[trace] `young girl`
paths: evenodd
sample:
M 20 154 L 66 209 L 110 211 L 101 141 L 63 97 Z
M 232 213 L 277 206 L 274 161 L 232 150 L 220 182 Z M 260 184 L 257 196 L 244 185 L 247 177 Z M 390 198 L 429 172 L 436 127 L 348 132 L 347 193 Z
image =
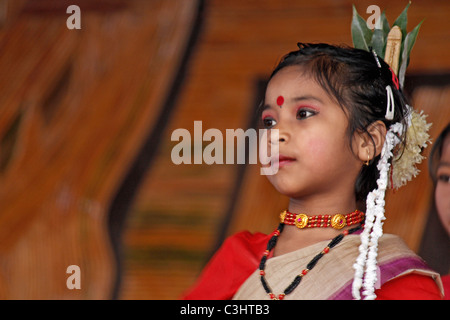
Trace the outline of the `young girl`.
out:
M 434 200 L 440 222 L 447 234 L 447 237 L 439 237 L 440 232 L 437 232 L 437 239 L 443 244 L 450 243 L 450 122 L 440 134 L 437 138 L 430 153 L 429 164 L 429 172 L 434 185 Z M 442 276 L 445 293 L 445 299 L 450 301 L 450 274 L 446 274 Z M 440 255 L 437 259 L 443 259 Z
M 280 214 L 280 226 L 271 234 L 242 232 L 228 238 L 206 267 L 196 285 L 184 298 L 191 299 L 349 299 L 355 298 L 402 299 L 442 299 L 439 275 L 434 272 L 397 237 L 392 235 L 382 235 L 381 228 L 383 216 L 385 180 L 393 141 L 397 138 L 395 153 L 400 154 L 405 143 L 405 130 L 408 125 L 408 107 L 395 76 L 388 65 L 373 52 L 324 44 L 299 44 L 299 49 L 285 56 L 270 77 L 265 96 L 261 118 L 264 128 L 278 129 L 279 141 L 268 141 L 279 146 L 278 173 L 267 177 L 275 188 L 290 199 L 288 209 Z
M 429 167 L 430 175 L 435 186 L 435 201 L 439 217 L 443 227 L 450 237 L 450 160 L 450 122 L 440 134 L 436 140 L 430 153 Z

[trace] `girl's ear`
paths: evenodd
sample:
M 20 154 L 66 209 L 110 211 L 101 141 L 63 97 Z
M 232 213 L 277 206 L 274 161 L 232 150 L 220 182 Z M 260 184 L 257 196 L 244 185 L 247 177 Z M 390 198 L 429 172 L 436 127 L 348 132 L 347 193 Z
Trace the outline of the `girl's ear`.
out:
M 369 125 L 366 132 L 362 132 L 356 135 L 356 142 L 357 152 L 356 154 L 360 160 L 364 163 L 373 159 L 380 154 L 386 137 L 387 130 L 385 124 L 381 121 L 376 121 Z

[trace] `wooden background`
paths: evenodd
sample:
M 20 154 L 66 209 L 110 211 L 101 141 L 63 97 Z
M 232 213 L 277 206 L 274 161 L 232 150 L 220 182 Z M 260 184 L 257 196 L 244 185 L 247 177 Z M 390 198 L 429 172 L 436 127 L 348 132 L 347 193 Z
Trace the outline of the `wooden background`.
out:
M 296 48 L 296 42 L 322 42 L 351 44 L 350 27 L 353 2 L 364 18 L 367 6 L 376 4 L 386 11 L 391 24 L 408 1 L 196 0 L 0 0 L 0 299 L 175 299 L 194 282 L 204 264 L 226 235 L 244 229 L 269 232 L 275 228 L 279 211 L 285 207 L 288 200 L 276 193 L 255 165 L 173 165 L 170 155 L 176 142 L 171 141 L 171 133 L 178 128 L 187 128 L 193 136 L 193 122 L 200 119 L 204 128 L 231 129 L 246 128 L 251 125 L 262 84 L 282 55 Z M 445 0 L 419 0 L 412 3 L 409 12 L 408 31 L 425 19 L 412 54 L 408 75 L 409 93 L 414 106 L 425 111 L 433 125 L 430 133 L 434 138 L 450 120 L 450 21 L 450 3 Z M 410 247 L 418 251 L 423 238 L 430 204 L 431 185 L 424 162 L 420 167 L 422 174 L 405 188 L 387 196 L 385 231 L 401 235 Z M 81 30 L 68 30 L 66 9 L 71 3 L 81 7 Z M 81 270 L 81 290 L 69 290 L 66 286 L 68 265 L 79 265 Z

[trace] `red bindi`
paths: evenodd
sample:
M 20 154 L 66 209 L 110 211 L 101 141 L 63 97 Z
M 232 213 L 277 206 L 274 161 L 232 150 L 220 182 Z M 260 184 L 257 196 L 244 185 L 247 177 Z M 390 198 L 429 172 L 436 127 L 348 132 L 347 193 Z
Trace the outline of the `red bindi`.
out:
M 283 105 L 284 101 L 284 100 L 283 96 L 278 96 L 277 100 L 276 102 L 279 107 L 281 107 Z

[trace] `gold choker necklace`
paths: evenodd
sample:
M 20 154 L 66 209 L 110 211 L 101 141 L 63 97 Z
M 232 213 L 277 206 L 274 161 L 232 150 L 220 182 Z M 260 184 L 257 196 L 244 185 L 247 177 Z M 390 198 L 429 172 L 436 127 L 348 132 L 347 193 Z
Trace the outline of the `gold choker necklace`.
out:
M 346 226 L 357 224 L 364 220 L 364 213 L 358 210 L 355 211 L 346 215 L 339 214 L 331 215 L 321 215 L 309 216 L 303 213 L 297 214 L 284 210 L 280 215 L 280 220 L 282 224 L 289 225 L 295 225 L 298 229 L 320 227 L 326 228 L 331 226 L 335 229 L 341 229 Z

